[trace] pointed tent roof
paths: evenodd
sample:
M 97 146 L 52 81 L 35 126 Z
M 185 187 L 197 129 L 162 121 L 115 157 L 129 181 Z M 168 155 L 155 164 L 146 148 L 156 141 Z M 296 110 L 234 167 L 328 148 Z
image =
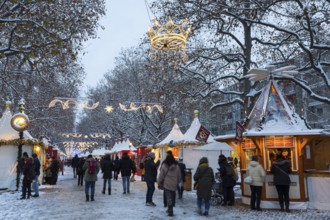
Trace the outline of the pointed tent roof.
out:
M 199 120 L 198 116 L 198 112 L 196 109 L 194 112 L 194 117 L 193 121 L 190 126 L 186 132 L 183 136 L 183 137 L 178 140 L 178 142 L 189 143 L 194 143 L 192 144 L 198 143 L 202 143 L 196 139 L 197 134 L 201 126 L 202 126 Z M 211 142 L 213 139 L 211 135 L 210 135 L 207 140 L 207 142 Z
M 296 114 L 292 105 L 289 105 L 282 93 L 277 84 L 274 80 L 270 80 L 260 95 L 247 120 L 244 126 L 246 129 L 246 135 L 251 135 L 274 132 L 279 131 L 283 133 L 290 131 L 304 131 L 309 130 L 304 120 L 302 119 Z
M 137 150 L 132 144 L 130 147 L 130 143 L 129 139 L 127 139 L 122 142 L 116 142 L 112 149 L 108 152 L 111 153 L 109 154 L 123 151 L 127 150 L 125 151 L 133 150 L 131 151 L 135 151 Z
M 177 123 L 177 119 L 174 119 L 174 123 L 175 122 L 173 127 L 172 128 L 172 129 L 166 138 L 157 144 L 156 144 L 157 146 L 168 145 L 172 140 L 174 144 L 175 143 L 179 141 L 183 136 L 183 134 L 180 129 Z
M 5 106 L 6 106 L 4 113 L 0 120 L 0 139 L 3 140 L 11 140 L 18 139 L 19 137 L 18 132 L 12 128 L 11 123 L 12 116 L 13 116 L 10 110 L 11 102 L 7 101 Z M 28 131 L 24 131 L 23 133 L 23 137 L 26 139 L 33 140 L 33 138 Z

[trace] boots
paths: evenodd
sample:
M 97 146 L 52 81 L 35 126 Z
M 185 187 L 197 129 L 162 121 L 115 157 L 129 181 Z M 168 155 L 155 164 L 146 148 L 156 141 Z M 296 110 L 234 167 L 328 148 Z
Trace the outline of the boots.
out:
M 86 194 L 86 202 L 90 201 L 89 200 L 89 195 Z
M 168 216 L 174 216 L 173 210 L 173 206 L 169 206 L 167 213 L 168 213 Z
M 102 191 L 102 194 L 105 194 L 105 186 Z
M 111 195 L 111 188 L 108 188 L 108 195 Z
M 91 195 L 91 201 L 96 201 L 94 199 L 94 195 Z

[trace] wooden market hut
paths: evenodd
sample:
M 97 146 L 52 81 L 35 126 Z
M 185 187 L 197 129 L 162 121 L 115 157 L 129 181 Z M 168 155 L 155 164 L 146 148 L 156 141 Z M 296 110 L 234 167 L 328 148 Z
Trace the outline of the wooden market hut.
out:
M 225 142 L 237 150 L 240 159 L 241 175 L 242 180 L 246 175 L 246 169 L 252 155 L 259 155 L 259 161 L 266 170 L 266 177 L 263 189 L 261 203 L 261 208 L 279 208 L 278 198 L 276 189 L 273 183 L 273 176 L 270 172 L 270 168 L 274 159 L 277 154 L 282 154 L 290 163 L 292 168 L 290 192 L 290 208 L 295 209 L 304 209 L 308 208 L 325 209 L 330 209 L 330 173 L 327 165 L 330 161 L 330 132 L 328 133 L 322 129 L 310 129 L 305 120 L 295 113 L 294 107 L 287 102 L 275 80 L 271 79 L 265 87 L 252 110 L 247 119 L 243 124 L 245 130 L 242 141 L 235 140 L 235 135 L 227 135 L 215 137 L 217 141 Z M 242 181 L 242 202 L 249 205 L 250 199 L 250 187 Z

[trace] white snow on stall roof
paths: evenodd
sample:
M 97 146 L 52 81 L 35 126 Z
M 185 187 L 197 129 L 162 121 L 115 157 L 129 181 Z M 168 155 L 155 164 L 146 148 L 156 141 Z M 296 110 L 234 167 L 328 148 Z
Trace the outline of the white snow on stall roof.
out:
M 296 131 L 308 131 L 309 129 L 304 120 L 300 116 L 295 113 L 293 105 L 289 105 L 282 93 L 277 84 L 275 80 L 270 80 L 266 87 L 264 88 L 251 112 L 249 115 L 245 128 L 247 129 L 247 133 L 251 132 L 260 134 L 273 132 L 279 131 L 283 133 L 287 132 Z
M 178 141 L 178 142 L 189 143 L 200 143 L 200 141 L 196 140 L 196 137 L 199 130 L 201 126 L 201 124 L 198 118 L 198 115 L 195 110 L 195 116 L 192 123 L 184 135 Z M 210 134 L 207 141 L 208 143 L 214 141 L 212 136 Z
M 9 140 L 18 139 L 19 137 L 19 132 L 13 129 L 11 125 L 12 114 L 9 107 L 6 107 L 5 111 L 4 111 L 3 115 L 0 120 L 0 139 L 5 140 Z M 32 140 L 33 138 L 28 131 L 24 131 L 23 133 L 23 137 L 26 139 Z
M 175 143 L 179 141 L 183 136 L 183 134 L 180 129 L 176 121 L 174 125 L 172 128 L 172 129 L 166 138 L 157 144 L 156 144 L 157 146 L 166 145 L 170 143 L 170 141 L 174 141 L 172 142 Z

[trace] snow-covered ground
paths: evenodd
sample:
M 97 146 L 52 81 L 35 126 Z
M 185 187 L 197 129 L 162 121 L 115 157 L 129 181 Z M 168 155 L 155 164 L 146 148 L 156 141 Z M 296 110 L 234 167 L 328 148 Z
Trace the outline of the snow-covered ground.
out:
M 0 215 L 0 219 L 16 220 L 35 219 L 77 219 L 81 220 L 86 219 L 93 219 L 97 220 L 108 219 L 115 219 L 119 220 L 124 219 L 149 220 L 172 219 L 231 219 L 314 219 L 323 220 L 330 219 L 330 211 L 306 210 L 294 210 L 290 213 L 283 213 L 277 210 L 250 211 L 248 206 L 239 203 L 239 197 L 236 206 L 232 207 L 211 206 L 209 217 L 199 216 L 196 211 L 196 196 L 194 192 L 189 192 L 185 191 L 183 200 L 177 200 L 174 210 L 174 217 L 168 217 L 162 201 L 163 201 L 162 191 L 156 189 L 154 196 L 154 202 L 158 205 L 155 207 L 145 206 L 146 183 L 138 180 L 131 184 L 131 194 L 122 194 L 121 178 L 117 181 L 112 180 L 112 195 L 102 194 L 101 189 L 103 181 L 100 174 L 96 186 L 95 202 L 85 202 L 84 187 L 77 187 L 77 179 L 74 179 L 70 168 L 66 167 L 66 171 L 63 176 L 59 176 L 58 184 L 54 186 L 41 186 L 40 197 L 27 200 L 19 200 L 21 192 L 0 192 L 0 204 L 1 210 Z

